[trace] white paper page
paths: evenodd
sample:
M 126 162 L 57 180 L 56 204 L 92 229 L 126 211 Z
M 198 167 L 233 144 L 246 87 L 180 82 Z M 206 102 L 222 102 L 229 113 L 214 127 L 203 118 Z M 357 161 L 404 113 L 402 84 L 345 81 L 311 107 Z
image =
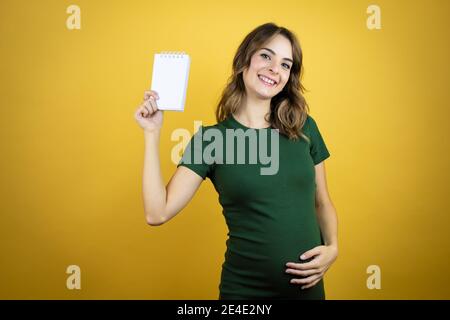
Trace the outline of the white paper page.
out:
M 157 101 L 158 109 L 165 110 L 184 111 L 188 81 L 190 64 L 190 57 L 186 54 L 155 54 L 154 59 L 152 81 L 151 89 L 157 92 L 160 99 Z

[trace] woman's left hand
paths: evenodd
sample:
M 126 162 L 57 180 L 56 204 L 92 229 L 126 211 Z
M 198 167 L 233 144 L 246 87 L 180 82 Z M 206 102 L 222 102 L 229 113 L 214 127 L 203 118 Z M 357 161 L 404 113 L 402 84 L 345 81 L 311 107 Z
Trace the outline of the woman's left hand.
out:
M 287 266 L 286 273 L 299 276 L 303 276 L 305 278 L 292 278 L 291 283 L 302 285 L 301 289 L 307 289 L 317 284 L 321 280 L 325 273 L 336 259 L 338 251 L 337 246 L 330 246 L 320 245 L 304 253 L 300 257 L 300 259 L 304 260 L 314 257 L 311 261 L 304 263 L 299 263 L 289 262 L 285 265 Z

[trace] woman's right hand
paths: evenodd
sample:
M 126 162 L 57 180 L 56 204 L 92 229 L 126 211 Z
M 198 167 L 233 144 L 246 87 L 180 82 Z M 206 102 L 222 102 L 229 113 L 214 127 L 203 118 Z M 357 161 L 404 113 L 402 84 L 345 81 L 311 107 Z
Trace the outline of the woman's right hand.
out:
M 155 101 L 159 99 L 159 97 L 156 91 L 151 90 L 149 91 L 145 91 L 144 96 L 143 103 L 139 106 L 134 115 L 135 119 L 142 129 L 149 132 L 160 130 L 162 126 L 163 120 L 163 111 L 159 110 Z

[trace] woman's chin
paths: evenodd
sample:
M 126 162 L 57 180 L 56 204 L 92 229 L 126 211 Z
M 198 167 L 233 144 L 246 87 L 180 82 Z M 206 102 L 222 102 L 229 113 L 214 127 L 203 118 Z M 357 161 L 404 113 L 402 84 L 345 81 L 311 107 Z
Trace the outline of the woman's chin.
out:
M 266 93 L 261 93 L 258 95 L 260 99 L 265 100 L 269 100 L 276 96 L 277 93 L 268 94 Z

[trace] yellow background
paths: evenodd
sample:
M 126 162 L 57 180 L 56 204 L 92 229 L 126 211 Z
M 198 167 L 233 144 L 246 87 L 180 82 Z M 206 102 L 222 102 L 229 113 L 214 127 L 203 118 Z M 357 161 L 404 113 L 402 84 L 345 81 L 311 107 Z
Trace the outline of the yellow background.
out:
M 32 1 L 2 0 L 0 5 L 1 71 L 1 136 L 0 299 L 217 299 L 227 231 L 215 191 L 210 181 L 205 181 L 190 204 L 169 223 L 160 227 L 147 226 L 144 217 L 141 189 L 144 145 L 143 132 L 132 117 L 151 81 L 153 54 L 160 51 L 185 51 L 191 55 L 191 68 L 185 113 L 165 112 L 160 149 L 163 174 L 167 182 L 176 167 L 170 160 L 171 149 L 178 143 L 170 140 L 171 132 L 179 127 L 193 131 L 193 120 L 203 121 L 204 125 L 215 124 L 214 109 L 231 70 L 231 62 L 237 47 L 247 33 L 260 24 L 271 21 L 291 29 L 298 36 L 304 52 L 306 97 L 332 156 L 326 161 L 329 191 L 339 216 L 339 258 L 325 276 L 327 299 L 450 299 L 448 168 L 449 160 L 448 118 L 449 114 L 449 1 L 240 1 Z M 81 290 L 67 290 L 65 268 L 73 264 L 81 267 Z M 371 30 L 366 28 L 367 7 L 372 4 L 380 5 L 382 30 Z M 71 3 L 81 7 L 81 30 L 66 29 L 67 8 Z M 381 269 L 381 290 L 368 290 L 366 267 L 377 264 Z

